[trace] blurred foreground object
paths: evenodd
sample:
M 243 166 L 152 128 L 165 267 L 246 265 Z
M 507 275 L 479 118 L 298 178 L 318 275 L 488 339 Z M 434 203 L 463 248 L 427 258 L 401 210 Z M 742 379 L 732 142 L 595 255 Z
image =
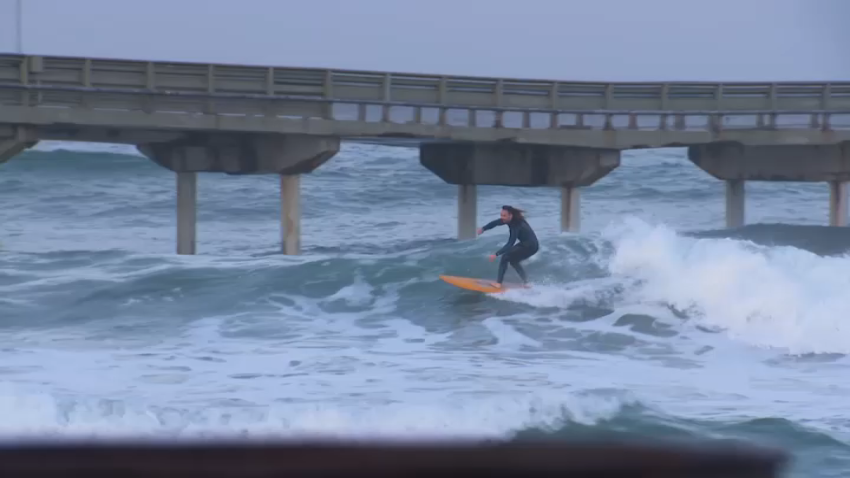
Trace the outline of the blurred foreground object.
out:
M 775 478 L 785 463 L 785 455 L 777 451 L 726 444 L 688 445 L 653 445 L 630 443 L 516 443 L 485 445 L 449 442 L 441 444 L 344 443 L 340 442 L 324 443 L 218 442 L 73 443 L 5 443 L 0 446 L 0 476 L 5 478 L 24 477 L 74 477 L 99 478 L 114 477 L 155 478 L 320 477 L 409 477 L 444 476 L 457 472 L 458 476 L 521 477 L 525 478 L 542 477 Z

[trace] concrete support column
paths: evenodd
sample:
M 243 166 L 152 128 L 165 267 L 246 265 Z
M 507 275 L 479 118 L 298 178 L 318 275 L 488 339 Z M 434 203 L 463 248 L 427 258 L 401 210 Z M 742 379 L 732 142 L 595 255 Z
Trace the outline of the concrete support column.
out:
M 466 185 L 462 184 L 458 186 L 458 209 L 457 213 L 458 225 L 458 239 L 461 240 L 475 239 L 477 230 L 477 190 L 475 185 Z
M 725 181 L 726 189 L 726 228 L 733 228 L 742 227 L 745 222 L 745 180 L 734 179 Z
M 842 181 L 829 181 L 830 189 L 830 213 L 829 222 L 830 226 L 837 226 L 842 227 L 847 226 L 848 214 L 847 208 L 848 204 L 848 192 L 847 183 Z
M 281 236 L 282 252 L 286 255 L 298 255 L 300 252 L 300 240 L 301 236 L 300 219 L 300 175 L 281 175 Z
M 177 184 L 177 254 L 186 255 L 194 255 L 196 252 L 196 215 L 197 193 L 197 173 L 191 172 L 176 172 Z
M 580 229 L 580 218 L 581 214 L 580 201 L 580 188 L 573 186 L 561 186 L 561 232 L 578 232 Z

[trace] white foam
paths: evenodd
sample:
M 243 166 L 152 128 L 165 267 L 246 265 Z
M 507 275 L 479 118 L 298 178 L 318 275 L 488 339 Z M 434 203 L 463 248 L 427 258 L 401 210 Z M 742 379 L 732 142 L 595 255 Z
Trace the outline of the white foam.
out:
M 366 305 L 370 303 L 375 299 L 374 288 L 364 281 L 359 274 L 355 277 L 355 281 L 352 285 L 344 286 L 335 293 L 327 297 L 324 301 L 331 302 L 340 300 L 352 305 Z
M 6 385 L 0 388 L 0 406 L 6 418 L 0 425 L 0 435 L 17 437 L 60 435 L 66 437 L 110 437 L 169 436 L 184 437 L 218 435 L 297 437 L 373 438 L 377 437 L 504 438 L 514 432 L 528 428 L 555 429 L 567 421 L 590 424 L 613 417 L 635 399 L 618 395 L 590 393 L 569 395 L 559 394 L 506 393 L 496 397 L 488 397 L 456 395 L 437 399 L 431 395 L 422 395 L 420 400 L 381 403 L 354 401 L 284 403 L 262 406 L 251 405 L 189 407 L 177 404 L 149 406 L 142 400 L 110 400 L 68 396 L 58 397 Z
M 605 278 L 582 280 L 564 284 L 548 283 L 533 284 L 529 289 L 511 289 L 492 297 L 498 299 L 527 304 L 536 307 L 551 307 L 567 309 L 579 302 L 588 301 L 593 303 L 596 296 L 615 284 L 613 280 Z
M 699 239 L 683 237 L 667 227 L 633 220 L 605 231 L 605 236 L 615 244 L 615 251 L 608 265 L 611 274 L 629 284 L 630 299 L 636 302 L 663 302 L 693 314 L 696 323 L 723 330 L 730 337 L 757 346 L 780 348 L 792 353 L 850 353 L 850 296 L 847 292 L 850 288 L 850 257 L 823 257 L 792 247 L 760 247 L 747 242 L 728 239 Z
M 499 318 L 491 318 L 483 321 L 483 326 L 493 335 L 497 342 L 493 349 L 496 350 L 502 349 L 503 350 L 514 351 L 518 348 L 525 346 L 529 346 L 535 348 L 541 347 L 541 343 L 519 332 Z M 524 317 L 513 317 L 520 320 Z

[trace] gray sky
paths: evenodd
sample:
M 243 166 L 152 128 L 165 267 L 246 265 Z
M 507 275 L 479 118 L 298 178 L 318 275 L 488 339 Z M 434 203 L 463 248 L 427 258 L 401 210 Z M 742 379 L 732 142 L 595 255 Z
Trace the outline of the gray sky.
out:
M 849 44 L 850 0 L 323 0 L 24 0 L 23 45 L 26 53 L 143 59 L 325 67 L 459 74 L 590 80 L 850 80 L 850 57 L 839 48 Z M 15 0 L 0 0 L 0 51 L 15 51 Z

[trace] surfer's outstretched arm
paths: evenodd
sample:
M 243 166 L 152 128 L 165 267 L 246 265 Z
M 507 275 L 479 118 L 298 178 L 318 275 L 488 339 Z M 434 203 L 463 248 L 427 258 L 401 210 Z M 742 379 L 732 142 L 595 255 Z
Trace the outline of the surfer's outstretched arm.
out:
M 505 224 L 501 219 L 497 219 L 488 223 L 481 228 L 480 229 L 480 233 L 482 233 L 491 229 L 497 226 L 503 225 Z

